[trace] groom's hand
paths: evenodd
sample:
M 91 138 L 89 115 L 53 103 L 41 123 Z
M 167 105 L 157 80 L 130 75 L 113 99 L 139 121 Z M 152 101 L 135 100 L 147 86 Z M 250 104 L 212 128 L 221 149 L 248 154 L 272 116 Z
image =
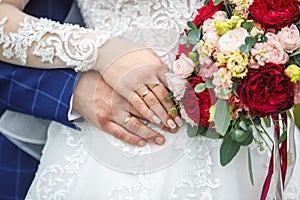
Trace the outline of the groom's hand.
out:
M 98 128 L 130 144 L 135 145 L 142 146 L 146 144 L 146 142 L 150 142 L 161 145 L 165 142 L 165 138 L 160 134 L 154 131 L 140 121 L 137 117 L 141 117 L 139 113 L 128 103 L 128 101 L 112 90 L 104 81 L 99 73 L 94 71 L 83 73 L 74 91 L 73 109 L 77 111 L 89 122 Z

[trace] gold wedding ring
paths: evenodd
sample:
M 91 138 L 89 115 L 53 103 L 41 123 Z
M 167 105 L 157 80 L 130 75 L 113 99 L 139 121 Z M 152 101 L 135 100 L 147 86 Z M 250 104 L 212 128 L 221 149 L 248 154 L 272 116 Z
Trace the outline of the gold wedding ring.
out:
M 122 125 L 125 126 L 127 125 L 131 118 L 130 116 L 127 116 L 123 121 Z
M 143 98 L 149 94 L 150 90 L 148 89 L 147 89 L 140 95 L 141 97 L 142 98 Z
M 152 90 L 157 86 L 159 85 L 157 82 L 156 84 L 150 85 L 147 86 Z

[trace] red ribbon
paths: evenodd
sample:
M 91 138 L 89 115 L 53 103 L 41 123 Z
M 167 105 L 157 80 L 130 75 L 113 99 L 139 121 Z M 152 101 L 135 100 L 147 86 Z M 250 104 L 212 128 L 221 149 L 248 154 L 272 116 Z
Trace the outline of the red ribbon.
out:
M 280 162 L 281 171 L 283 187 L 284 189 L 285 177 L 286 179 L 287 165 L 287 136 L 285 139 L 280 146 L 281 147 L 274 147 L 273 145 L 272 153 L 272 157 L 271 155 L 268 171 L 268 173 L 264 183 L 260 199 L 263 200 L 265 200 L 267 196 L 269 190 L 272 177 L 274 170 L 274 158 L 273 156 L 274 148 L 279 148 Z M 280 128 L 278 120 L 279 119 L 278 115 L 273 115 L 272 117 L 275 122 L 275 133 L 277 134 L 277 138 L 280 138 Z M 287 126 L 287 117 L 286 113 L 284 113 L 280 116 L 282 116 L 282 123 Z

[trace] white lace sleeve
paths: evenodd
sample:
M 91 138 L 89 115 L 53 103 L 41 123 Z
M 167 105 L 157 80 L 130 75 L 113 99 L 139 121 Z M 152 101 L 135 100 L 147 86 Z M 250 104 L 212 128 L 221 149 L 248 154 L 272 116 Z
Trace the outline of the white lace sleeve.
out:
M 11 31 L 11 27 L 6 30 L 6 26 L 12 26 L 12 23 L 16 20 L 12 19 L 13 22 L 9 23 L 10 17 L 4 16 L 0 21 L 0 45 L 2 48 L 2 53 L 1 57 L 8 61 L 13 59 L 15 63 L 34 67 L 44 67 L 48 68 L 65 66 L 76 69 L 74 71 L 86 71 L 93 68 L 97 60 L 99 48 L 109 39 L 110 34 L 106 32 L 102 32 L 90 29 L 82 28 L 77 25 L 66 24 L 62 24 L 43 18 L 37 19 L 27 16 L 25 16 L 23 21 L 18 24 L 18 27 L 16 32 Z

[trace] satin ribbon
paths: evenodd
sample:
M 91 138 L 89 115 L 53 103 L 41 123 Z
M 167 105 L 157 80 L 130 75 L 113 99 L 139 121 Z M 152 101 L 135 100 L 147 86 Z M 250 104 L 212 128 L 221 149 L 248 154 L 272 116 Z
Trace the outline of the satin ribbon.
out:
M 292 171 L 288 173 L 288 178 L 287 175 L 288 155 L 287 151 L 288 143 L 287 145 L 288 140 L 288 136 L 292 138 L 293 139 L 289 142 L 294 144 L 294 139 L 293 141 L 294 135 L 292 129 L 288 131 L 287 136 L 284 141 L 280 144 L 279 145 L 280 132 L 280 128 L 287 127 L 287 113 L 282 113 L 281 116 L 282 123 L 282 127 L 280 127 L 279 119 L 279 115 L 273 115 L 272 117 L 275 122 L 275 126 L 274 143 L 272 151 L 272 156 L 271 156 L 267 175 L 264 183 L 261 195 L 261 200 L 265 200 L 267 198 L 269 191 L 272 179 L 272 176 L 274 179 L 274 183 L 276 183 L 276 191 L 275 196 L 277 200 L 282 199 L 283 191 L 285 187 L 285 183 L 287 184 L 292 174 Z M 294 145 L 290 145 L 293 149 L 292 150 L 294 154 Z M 291 127 L 294 124 L 292 123 L 291 123 Z M 291 136 L 289 132 L 292 132 L 292 133 Z

